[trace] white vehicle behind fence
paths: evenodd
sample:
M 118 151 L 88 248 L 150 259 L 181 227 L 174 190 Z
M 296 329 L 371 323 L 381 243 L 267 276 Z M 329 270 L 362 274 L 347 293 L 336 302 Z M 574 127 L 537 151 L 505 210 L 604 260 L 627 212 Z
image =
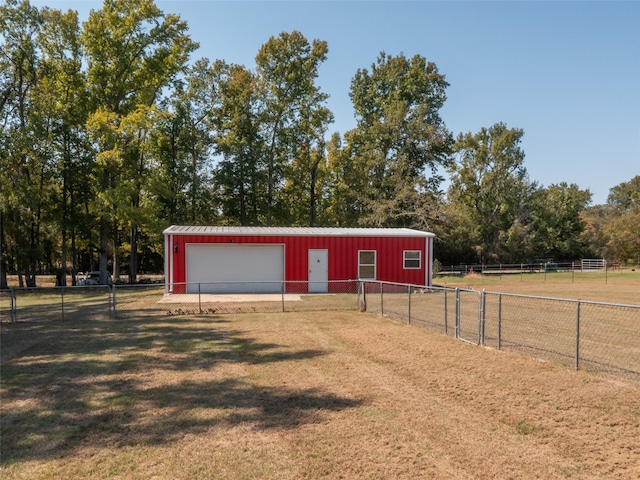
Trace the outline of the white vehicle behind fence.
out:
M 94 271 L 84 274 L 81 272 L 78 273 L 77 286 L 84 286 L 99 285 L 100 273 L 99 271 Z M 107 271 L 107 284 L 112 286 L 112 279 L 111 274 Z

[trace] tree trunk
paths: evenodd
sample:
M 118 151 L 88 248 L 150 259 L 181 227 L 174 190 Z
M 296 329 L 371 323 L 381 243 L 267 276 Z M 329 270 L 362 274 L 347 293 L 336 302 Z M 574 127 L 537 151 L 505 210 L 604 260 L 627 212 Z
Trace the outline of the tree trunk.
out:
M 0 209 L 0 290 L 4 290 L 8 289 L 8 285 L 6 267 L 5 258 L 4 251 L 5 253 L 4 247 L 5 243 L 4 239 L 3 220 L 3 214 Z
M 62 235 L 61 242 L 62 240 L 61 259 L 61 265 L 59 283 L 61 284 L 57 286 L 66 286 L 67 284 L 66 280 L 67 262 L 67 234 L 66 229 L 63 225 L 62 231 Z
M 71 255 L 72 261 L 71 276 L 72 286 L 77 286 L 77 263 L 76 259 L 77 255 L 75 241 L 75 227 L 71 233 Z
M 137 282 L 138 256 L 137 252 L 138 230 L 137 226 L 132 226 L 130 234 L 130 266 L 129 283 L 133 284 Z
M 112 277 L 114 280 L 120 278 L 120 266 L 118 253 L 119 239 L 117 223 L 118 222 L 114 221 L 113 226 L 113 230 L 112 245 L 113 249 L 112 254 Z
M 108 283 L 107 271 L 108 255 L 109 222 L 105 215 L 100 219 L 100 236 L 99 259 L 99 283 L 105 285 Z
M 37 255 L 37 248 L 36 227 L 32 219 L 30 231 L 30 236 L 28 252 L 28 256 L 26 274 L 26 287 L 36 287 Z

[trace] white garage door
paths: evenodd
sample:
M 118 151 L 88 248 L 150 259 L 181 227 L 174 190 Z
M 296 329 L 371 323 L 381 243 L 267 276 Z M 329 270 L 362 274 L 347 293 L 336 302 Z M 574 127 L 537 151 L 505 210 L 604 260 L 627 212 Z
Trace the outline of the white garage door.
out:
M 203 244 L 188 244 L 186 248 L 186 263 L 187 293 L 197 293 L 199 283 L 201 292 L 280 292 L 282 287 L 281 283 L 284 279 L 284 247 L 280 245 Z

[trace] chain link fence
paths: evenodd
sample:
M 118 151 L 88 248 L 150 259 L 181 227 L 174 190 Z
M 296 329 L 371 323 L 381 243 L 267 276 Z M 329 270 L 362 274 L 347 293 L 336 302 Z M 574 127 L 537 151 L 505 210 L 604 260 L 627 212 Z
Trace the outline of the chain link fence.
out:
M 363 310 L 396 319 L 444 333 L 467 342 L 479 344 L 479 299 L 480 292 L 469 289 L 457 289 L 442 287 L 430 287 L 384 282 L 362 282 L 361 293 L 365 303 Z
M 0 291 L 0 322 L 30 322 L 86 320 L 108 319 L 112 314 L 112 287 L 101 285 L 97 286 L 17 288 Z
M 4 323 L 138 318 L 148 316 L 220 315 L 234 313 L 253 313 L 321 311 L 367 311 L 429 329 L 474 344 L 516 352 L 575 369 L 640 381 L 640 306 L 450 288 L 352 280 L 313 284 L 306 282 L 281 282 L 277 292 L 263 293 L 264 285 L 194 284 L 176 285 L 180 291 L 193 293 L 168 293 L 164 284 L 16 289 L 0 291 L 0 321 Z M 230 293 L 242 289 L 244 293 Z
M 277 285 L 258 282 L 250 283 L 174 283 L 173 288 L 183 293 L 171 294 L 165 291 L 165 285 L 118 285 L 113 287 L 114 316 L 118 318 L 149 315 L 194 315 L 246 313 L 295 312 L 307 311 L 356 310 L 358 282 L 354 280 L 318 283 L 300 282 L 281 282 Z M 267 285 L 272 292 L 265 292 Z
M 576 369 L 600 373 L 615 373 L 619 375 L 640 376 L 640 306 L 511 294 L 492 292 L 482 292 L 484 300 L 484 312 L 481 321 L 484 333 L 483 344 L 500 349 L 516 351 L 541 359 Z
M 425 287 L 375 282 L 365 282 L 362 288 L 365 293 L 367 311 L 441 332 L 467 342 L 503 350 L 515 351 L 532 357 L 578 370 L 583 370 L 616 378 L 640 381 L 640 305 L 630 305 L 567 299 L 437 287 Z

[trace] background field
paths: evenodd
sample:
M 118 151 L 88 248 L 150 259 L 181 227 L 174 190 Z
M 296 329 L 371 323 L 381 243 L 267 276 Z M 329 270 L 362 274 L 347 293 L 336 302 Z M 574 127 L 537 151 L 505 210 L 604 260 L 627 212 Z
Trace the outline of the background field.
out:
M 605 272 L 578 272 L 536 273 L 490 274 L 486 275 L 472 274 L 459 277 L 446 275 L 434 278 L 434 284 L 450 287 L 464 288 L 469 286 L 478 290 L 485 289 L 489 291 L 513 293 L 607 302 L 632 304 L 636 305 L 640 304 L 640 269 L 635 271 L 627 270 L 621 270 Z
M 3 479 L 78 478 L 218 478 L 222 479 L 379 478 L 519 478 L 638 478 L 640 474 L 640 392 L 632 385 L 611 381 L 513 354 L 472 346 L 427 330 L 360 312 L 294 312 L 284 313 L 175 317 L 93 321 L 2 324 L 2 432 L 0 473 Z

